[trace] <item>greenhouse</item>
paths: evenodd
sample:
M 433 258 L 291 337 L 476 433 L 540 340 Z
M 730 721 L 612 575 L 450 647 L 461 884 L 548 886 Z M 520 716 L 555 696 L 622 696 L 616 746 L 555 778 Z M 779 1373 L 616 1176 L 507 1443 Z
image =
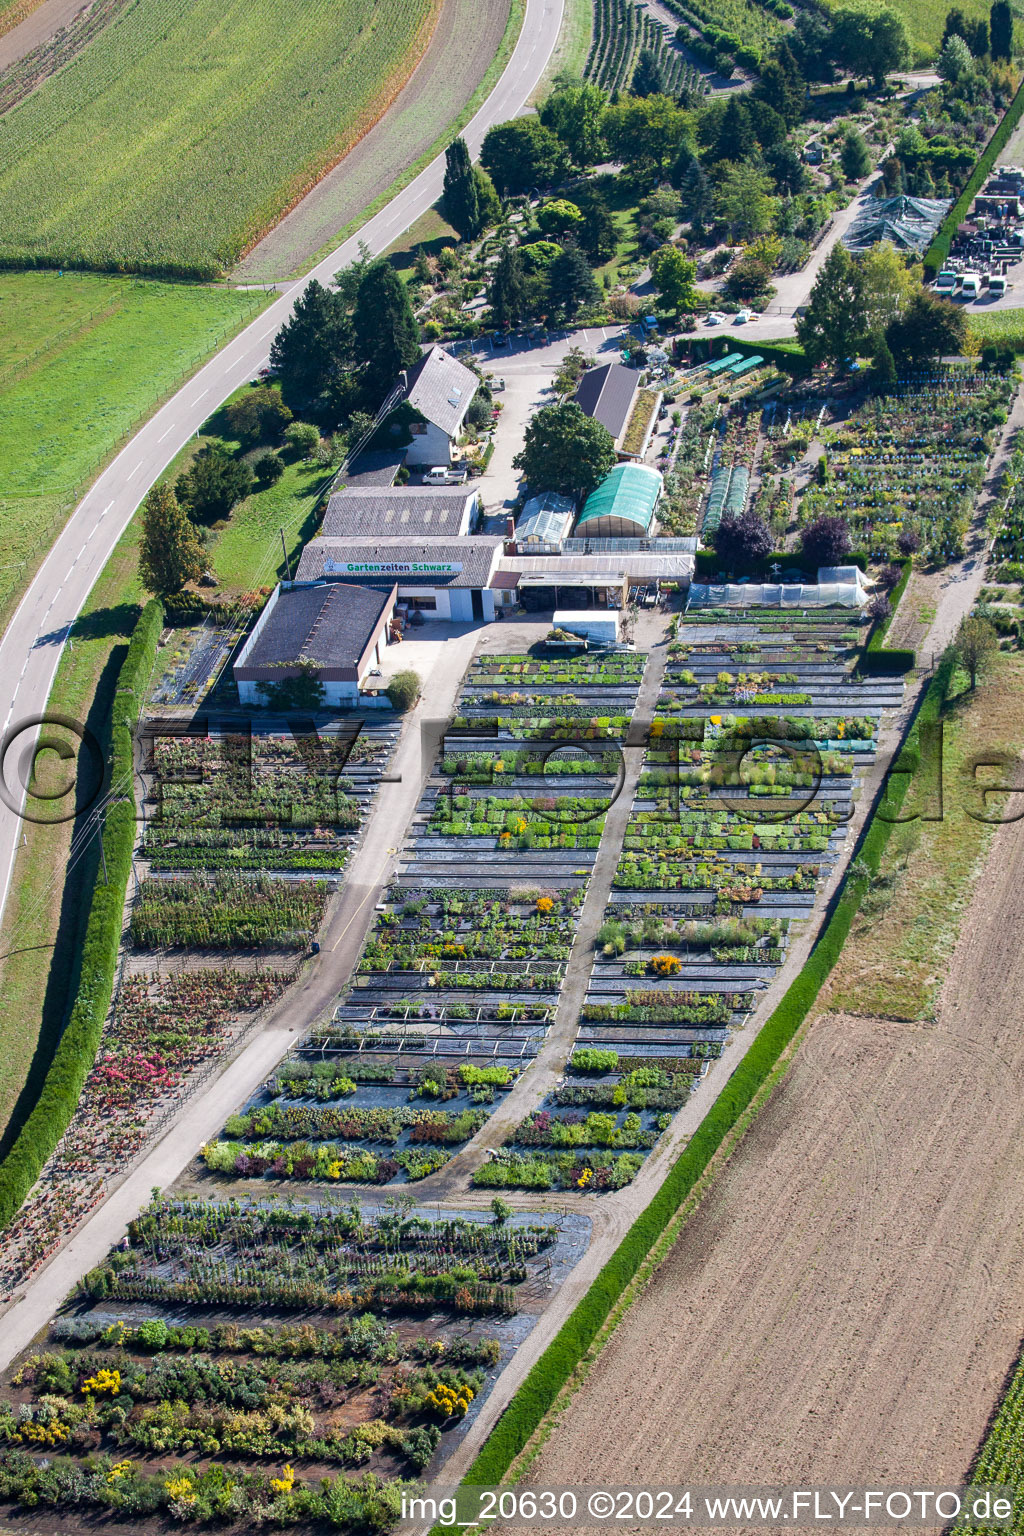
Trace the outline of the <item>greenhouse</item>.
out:
M 690 586 L 687 608 L 727 608 L 732 607 L 755 608 L 822 608 L 827 607 L 860 608 L 868 599 L 858 581 L 810 584 L 806 583 L 743 583 L 713 584 L 695 583 Z
M 588 498 L 576 526 L 576 537 L 600 538 L 643 537 L 650 533 L 663 484 L 662 475 L 656 470 L 643 464 L 623 463 L 616 466 Z
M 843 244 L 852 252 L 862 251 L 877 243 L 888 240 L 899 250 L 909 250 L 921 254 L 928 248 L 950 205 L 950 200 L 918 198 L 902 195 L 871 201 L 846 234 Z
M 750 471 L 746 464 L 720 466 L 712 473 L 710 493 L 700 534 L 705 541 L 716 532 L 723 516 L 739 517 L 745 509 L 749 487 Z

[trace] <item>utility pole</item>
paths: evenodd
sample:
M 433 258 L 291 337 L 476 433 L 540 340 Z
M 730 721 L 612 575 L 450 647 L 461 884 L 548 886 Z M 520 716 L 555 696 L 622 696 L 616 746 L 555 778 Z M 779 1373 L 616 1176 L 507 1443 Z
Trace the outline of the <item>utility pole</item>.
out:
M 290 583 L 292 579 L 290 562 L 287 549 L 283 527 L 279 531 L 280 533 L 285 566 L 288 579 Z

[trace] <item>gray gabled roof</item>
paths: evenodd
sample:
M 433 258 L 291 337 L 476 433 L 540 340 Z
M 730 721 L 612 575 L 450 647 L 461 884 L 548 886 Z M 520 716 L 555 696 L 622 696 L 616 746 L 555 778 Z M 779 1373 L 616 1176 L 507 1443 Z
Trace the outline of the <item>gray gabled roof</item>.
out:
M 448 491 L 420 486 L 405 486 L 361 489 L 346 488 L 331 496 L 320 531 L 321 537 L 426 536 L 437 537 L 462 535 L 467 513 L 467 505 L 477 499 L 476 491 L 464 487 Z
M 337 582 L 280 591 L 277 601 L 244 661 L 245 667 L 287 666 L 307 662 L 330 668 L 355 666 L 365 651 L 385 608 L 390 592 Z
M 505 543 L 500 536 L 467 536 L 432 540 L 387 537 L 369 540 L 317 537 L 306 546 L 301 557 L 296 580 L 317 581 L 326 576 L 364 583 L 379 583 L 436 587 L 482 588 L 488 585 L 493 566 Z M 459 572 L 424 572 L 420 574 L 348 573 L 339 568 L 349 564 L 384 564 L 461 565 Z
M 635 394 L 639 384 L 639 374 L 619 363 L 609 363 L 591 370 L 583 375 L 573 399 L 587 415 L 601 423 L 616 441 L 621 437 L 629 420 Z
M 407 402 L 427 420 L 452 437 L 457 436 L 468 408 L 479 386 L 479 381 L 476 375 L 440 346 L 433 346 L 418 363 L 404 373 L 400 379 Z

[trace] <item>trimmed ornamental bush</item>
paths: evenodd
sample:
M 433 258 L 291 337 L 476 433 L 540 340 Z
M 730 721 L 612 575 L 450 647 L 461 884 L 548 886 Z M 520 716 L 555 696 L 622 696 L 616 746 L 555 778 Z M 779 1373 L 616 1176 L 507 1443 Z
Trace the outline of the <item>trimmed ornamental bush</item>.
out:
M 421 680 L 415 671 L 408 669 L 397 673 L 390 679 L 385 690 L 388 698 L 394 708 L 399 711 L 405 711 L 415 704 L 421 693 Z
M 0 1168 L 0 1228 L 13 1220 L 70 1121 L 97 1050 L 111 998 L 122 927 L 123 910 L 135 833 L 132 732 L 155 659 L 165 613 L 161 601 L 155 598 L 146 605 L 136 625 L 121 671 L 112 709 L 110 757 L 112 785 L 120 791 L 108 805 L 102 823 L 107 882 L 94 884 L 82 939 L 74 1003 L 34 1108 Z
M 925 696 L 883 800 L 862 837 L 855 864 L 851 861 L 838 901 L 805 966 L 784 995 L 661 1186 L 515 1394 L 466 1475 L 467 1486 L 499 1484 L 598 1333 L 612 1309 L 730 1131 L 735 1127 L 802 1024 L 841 952 L 871 874 L 876 873 L 895 818 L 919 762 L 917 742 L 921 725 L 939 718 L 955 663 L 948 657 L 943 660 Z M 455 1528 L 438 1526 L 431 1536 L 455 1536 Z

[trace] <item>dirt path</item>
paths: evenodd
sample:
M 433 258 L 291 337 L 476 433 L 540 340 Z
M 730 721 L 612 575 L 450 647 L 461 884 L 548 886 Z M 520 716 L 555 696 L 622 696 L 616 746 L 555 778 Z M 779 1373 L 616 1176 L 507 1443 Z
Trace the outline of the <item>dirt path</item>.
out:
M 508 20 L 511 0 L 447 0 L 423 59 L 386 114 L 345 157 L 238 265 L 232 277 L 241 284 L 281 279 L 304 268 L 411 165 L 425 155 L 472 98 L 497 51 Z
M 950 965 L 936 1023 L 902 1024 L 849 1014 L 825 1014 L 814 1023 L 789 1073 L 636 1305 L 628 1313 L 532 1467 L 529 1481 L 546 1485 L 593 1481 L 594 1424 L 616 1422 L 617 1435 L 603 1442 L 601 1480 L 639 1482 L 654 1469 L 668 1482 L 829 1482 L 882 1486 L 908 1479 L 963 1480 L 1002 1382 L 1019 1349 L 1024 1302 L 1024 1256 L 1018 1239 L 1024 1216 L 1024 1046 L 1020 1000 L 1024 986 L 1024 822 L 999 830 Z

